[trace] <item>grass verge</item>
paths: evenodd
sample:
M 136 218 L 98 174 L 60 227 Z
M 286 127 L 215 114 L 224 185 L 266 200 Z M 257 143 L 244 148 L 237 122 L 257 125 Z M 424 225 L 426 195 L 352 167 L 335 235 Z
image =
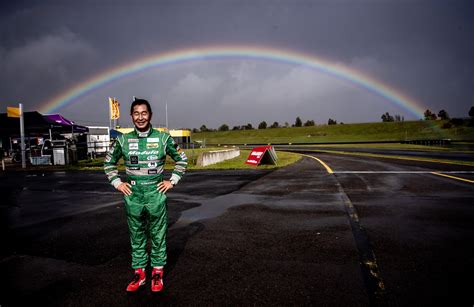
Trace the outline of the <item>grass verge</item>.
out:
M 207 148 L 201 149 L 185 150 L 188 160 L 188 170 L 205 170 L 218 169 L 222 170 L 237 169 L 269 169 L 283 167 L 296 162 L 302 158 L 300 154 L 281 151 L 277 151 L 278 160 L 277 165 L 261 165 L 257 167 L 251 165 L 245 164 L 245 162 L 251 150 L 240 150 L 241 153 L 239 157 L 204 167 L 200 167 L 196 165 L 197 158 L 200 153 L 209 151 L 223 149 L 221 148 Z M 85 160 L 79 161 L 77 165 L 72 165 L 65 168 L 67 170 L 103 170 L 103 157 L 91 160 Z M 174 168 L 174 162 L 168 156 L 165 166 L 166 171 Z M 123 171 L 125 169 L 123 160 L 121 160 L 118 166 L 119 170 Z

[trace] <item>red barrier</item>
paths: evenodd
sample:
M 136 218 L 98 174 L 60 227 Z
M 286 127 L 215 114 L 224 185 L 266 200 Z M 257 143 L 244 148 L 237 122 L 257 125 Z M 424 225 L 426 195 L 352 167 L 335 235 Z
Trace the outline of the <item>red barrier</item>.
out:
M 272 164 L 276 165 L 277 163 L 277 156 L 273 146 L 263 146 L 261 147 L 257 147 L 253 148 L 247 159 L 246 164 L 248 164 L 256 166 L 263 164 Z

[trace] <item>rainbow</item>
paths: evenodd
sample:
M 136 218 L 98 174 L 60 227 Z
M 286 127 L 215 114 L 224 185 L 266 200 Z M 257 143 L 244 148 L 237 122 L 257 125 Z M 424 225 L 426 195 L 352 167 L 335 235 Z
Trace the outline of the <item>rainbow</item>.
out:
M 362 72 L 319 57 L 290 50 L 262 47 L 240 46 L 221 46 L 181 49 L 156 54 L 135 60 L 105 71 L 70 88 L 53 98 L 41 104 L 39 111 L 46 114 L 57 112 L 62 108 L 73 103 L 89 93 L 115 81 L 144 71 L 148 69 L 192 61 L 199 61 L 229 59 L 246 59 L 272 61 L 294 65 L 299 65 L 320 71 L 334 77 L 351 83 L 374 94 L 382 97 L 408 111 L 417 118 L 423 118 L 423 113 L 426 108 L 421 104 L 400 91 L 366 75 Z

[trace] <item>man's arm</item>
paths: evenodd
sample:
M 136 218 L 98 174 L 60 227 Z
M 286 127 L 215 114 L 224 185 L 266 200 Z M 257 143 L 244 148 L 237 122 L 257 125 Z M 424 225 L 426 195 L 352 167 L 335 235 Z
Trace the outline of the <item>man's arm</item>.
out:
M 111 146 L 105 158 L 104 163 L 104 171 L 109 181 L 115 188 L 121 192 L 126 195 L 131 195 L 130 185 L 127 183 L 123 183 L 119 177 L 117 165 L 122 155 L 123 136 L 119 136 L 114 142 Z
M 167 155 L 169 155 L 175 162 L 175 167 L 172 173 L 170 180 L 165 180 L 158 185 L 158 190 L 163 193 L 164 193 L 171 188 L 177 184 L 184 174 L 186 170 L 187 164 L 187 158 L 184 152 L 180 148 L 170 135 L 166 135 L 167 138 L 165 142 L 166 149 L 165 150 Z

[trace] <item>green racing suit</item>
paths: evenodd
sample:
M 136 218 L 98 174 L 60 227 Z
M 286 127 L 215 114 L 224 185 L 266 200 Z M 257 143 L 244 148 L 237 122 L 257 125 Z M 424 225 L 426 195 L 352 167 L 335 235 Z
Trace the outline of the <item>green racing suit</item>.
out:
M 151 250 L 150 255 L 152 267 L 166 265 L 166 237 L 168 225 L 167 216 L 167 196 L 157 190 L 157 184 L 163 180 L 163 172 L 166 156 L 169 155 L 176 163 L 170 179 L 172 184 L 176 185 L 183 175 L 187 166 L 187 157 L 168 133 L 157 131 L 150 126 L 149 130 L 143 133 L 136 130 L 126 134 L 120 135 L 112 145 L 105 158 L 104 169 L 110 183 L 116 188 L 122 183 L 117 168 L 118 161 L 123 157 L 126 170 L 126 181 L 131 184 L 132 195 L 124 196 L 125 202 L 125 208 L 131 244 L 132 256 L 132 269 L 145 268 L 150 260 L 147 251 L 147 239 L 151 238 Z

